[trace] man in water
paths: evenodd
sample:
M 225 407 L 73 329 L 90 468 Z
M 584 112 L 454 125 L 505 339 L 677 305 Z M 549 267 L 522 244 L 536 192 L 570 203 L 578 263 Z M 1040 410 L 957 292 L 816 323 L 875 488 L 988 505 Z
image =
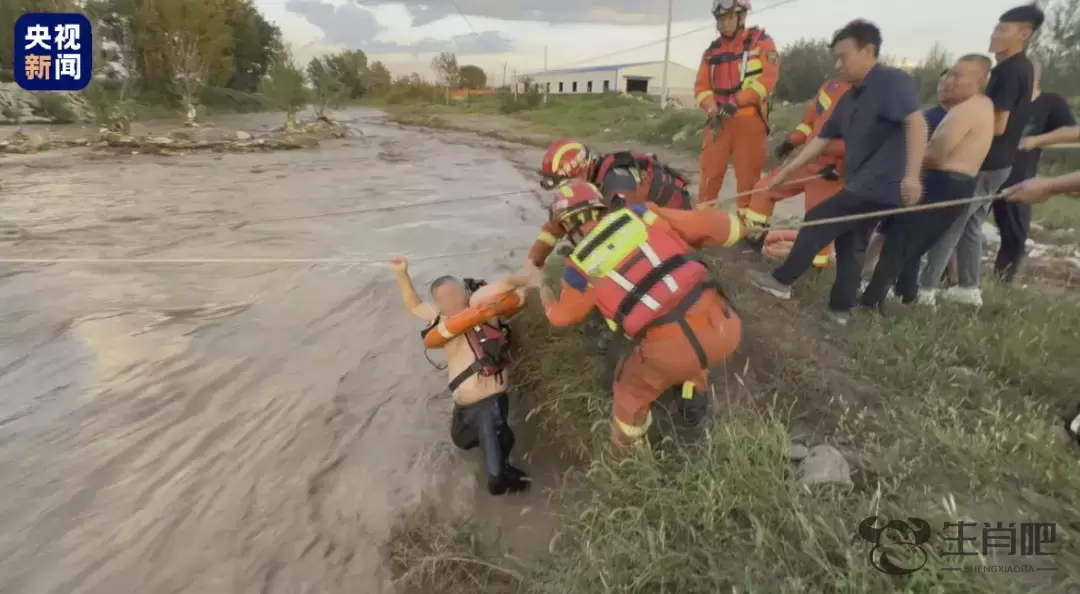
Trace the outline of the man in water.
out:
M 975 195 L 987 196 L 996 194 L 1006 182 L 1015 158 L 1024 128 L 1028 122 L 1034 81 L 1033 68 L 1025 53 L 1027 43 L 1044 22 L 1043 12 L 1033 3 L 1008 10 L 1000 18 L 991 37 L 990 48 L 996 55 L 997 64 L 993 69 L 986 93 L 995 105 L 994 141 L 978 176 Z M 978 307 L 982 304 L 980 284 L 983 239 L 982 226 L 990 209 L 990 202 L 979 202 L 970 205 L 938 241 L 927 255 L 927 263 L 921 274 L 920 285 L 928 302 L 933 302 L 941 277 L 955 248 L 958 267 L 958 285 L 942 293 L 944 298 Z
M 1040 86 L 1041 65 L 1032 59 L 1034 70 L 1034 87 L 1033 100 L 1028 121 L 1023 131 L 1023 136 L 1008 179 L 1003 187 L 1011 187 L 1036 176 L 1043 148 L 1074 141 L 1080 138 L 1080 130 L 1067 102 L 1062 96 L 1054 93 L 1041 93 Z M 995 263 L 995 272 L 1002 281 L 1011 282 L 1026 254 L 1026 243 L 1029 231 L 1032 210 L 1030 205 L 1003 200 L 995 200 L 992 206 L 994 217 L 1001 236 L 1001 242 Z
M 975 178 L 990 149 L 993 138 L 994 109 L 991 100 L 981 93 L 989 76 L 991 61 L 984 56 L 972 54 L 959 59 L 945 79 L 943 93 L 952 106 L 931 137 L 925 153 L 923 178 L 924 196 L 923 203 L 929 204 L 971 197 L 975 190 Z M 880 258 L 861 299 L 861 306 L 868 308 L 880 308 L 891 285 L 896 282 L 896 292 L 906 304 L 914 302 L 918 295 L 918 276 L 922 256 L 958 218 L 968 210 L 967 204 L 894 216 Z
M 479 373 L 473 374 L 452 389 L 453 407 L 451 437 L 457 447 L 467 450 L 477 447 L 481 449 L 489 494 L 498 495 L 528 490 L 529 478 L 524 472 L 511 465 L 509 459 L 516 438 L 508 425 L 508 371 L 504 370 L 489 376 Z M 500 294 L 514 291 L 526 281 L 512 277 L 494 285 L 486 286 L 471 294 L 462 280 L 452 276 L 443 276 L 431 283 L 430 292 L 434 307 L 422 301 L 415 289 L 408 272 L 408 264 L 405 258 L 395 258 L 390 261 L 394 268 L 401 298 L 407 312 L 433 326 L 442 318 L 460 314 L 470 306 Z M 449 340 L 444 347 L 449 377 L 452 381 L 477 362 L 478 358 L 464 333 Z

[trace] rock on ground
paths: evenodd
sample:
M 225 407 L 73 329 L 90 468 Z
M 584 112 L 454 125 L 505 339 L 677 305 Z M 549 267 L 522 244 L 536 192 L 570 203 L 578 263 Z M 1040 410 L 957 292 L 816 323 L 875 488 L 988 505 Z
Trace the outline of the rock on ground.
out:
M 810 449 L 808 455 L 799 463 L 798 473 L 800 481 L 804 484 L 809 486 L 827 484 L 839 485 L 849 488 L 853 486 L 850 465 L 841 452 L 829 445 L 819 445 Z
M 23 90 L 14 83 L 0 83 L 0 124 L 39 123 L 51 123 L 50 119 L 39 113 L 39 103 L 36 94 Z M 84 98 L 79 93 L 59 93 L 67 97 L 69 106 L 78 121 L 85 121 L 89 119 L 89 110 Z

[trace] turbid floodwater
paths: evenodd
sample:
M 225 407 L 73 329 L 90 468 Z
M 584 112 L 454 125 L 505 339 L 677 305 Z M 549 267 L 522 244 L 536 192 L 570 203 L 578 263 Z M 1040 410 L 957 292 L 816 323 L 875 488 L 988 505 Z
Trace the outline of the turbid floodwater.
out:
M 469 517 L 477 503 L 475 458 L 455 451 L 448 437 L 450 401 L 443 393 L 446 377 L 425 362 L 417 322 L 403 314 L 391 270 L 387 265 L 275 263 L 113 263 L 0 264 L 0 592 L 16 594 L 320 593 L 392 592 L 382 549 L 401 518 L 430 509 L 445 517 Z M 4 258 L 255 259 L 337 258 L 383 260 L 396 253 L 417 258 L 410 268 L 419 288 L 442 273 L 495 278 L 519 267 L 544 215 L 533 188 L 495 143 L 468 136 L 399 128 L 372 110 L 351 110 L 340 117 L 364 136 L 324 142 L 319 149 L 277 153 L 93 158 L 85 149 L 0 158 L 0 239 Z M 275 115 L 238 117 L 228 125 L 251 130 L 279 123 Z M 327 216 L 342 211 L 400 205 L 435 200 L 431 206 Z M 473 202 L 457 198 L 512 193 Z M 439 259 L 427 256 L 488 251 Z

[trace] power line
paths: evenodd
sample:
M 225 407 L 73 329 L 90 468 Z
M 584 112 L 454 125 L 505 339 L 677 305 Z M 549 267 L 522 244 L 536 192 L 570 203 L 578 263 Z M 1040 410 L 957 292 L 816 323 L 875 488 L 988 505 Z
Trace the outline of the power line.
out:
M 667 37 L 657 40 L 636 46 L 619 50 L 609 53 L 580 60 L 555 67 L 550 68 L 547 70 L 559 70 L 573 67 L 602 59 L 620 55 L 656 45 L 666 43 Z M 715 28 L 715 22 L 708 25 L 694 29 L 675 35 L 671 36 L 671 39 L 675 39 L 688 36 L 688 35 Z M 779 0 L 779 1 L 754 12 L 755 15 L 776 8 L 798 1 L 799 0 Z

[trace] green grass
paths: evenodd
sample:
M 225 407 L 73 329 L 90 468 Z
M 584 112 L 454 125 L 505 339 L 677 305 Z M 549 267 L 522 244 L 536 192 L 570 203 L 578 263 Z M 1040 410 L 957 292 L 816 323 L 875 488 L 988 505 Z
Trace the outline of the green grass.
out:
M 735 249 L 713 252 L 714 268 L 745 322 L 741 352 L 713 375 L 720 406 L 708 438 L 701 444 L 660 443 L 649 452 L 619 457 L 607 445 L 611 398 L 600 363 L 581 329 L 552 329 L 535 308 L 515 321 L 520 351 L 514 374 L 522 407 L 529 410 L 526 429 L 546 436 L 545 446 L 563 453 L 573 478 L 559 501 L 559 533 L 546 560 L 526 563 L 483 557 L 461 540 L 469 527 L 437 530 L 427 523 L 421 539 L 400 538 L 393 555 L 406 582 L 427 592 L 630 593 L 1010 594 L 1075 591 L 1080 584 L 1080 551 L 1073 532 L 1080 523 L 1080 449 L 1060 436 L 1062 417 L 1080 406 L 1080 302 L 1074 294 L 987 286 L 984 307 L 977 312 L 945 304 L 937 311 L 893 305 L 888 319 L 860 317 L 851 328 L 838 329 L 818 320 L 831 279 L 828 273 L 800 281 L 793 302 L 777 303 L 746 284 L 743 270 L 765 265 Z M 605 98 L 512 113 L 528 126 L 562 134 L 568 125 L 602 138 L 615 120 L 628 137 L 658 143 L 675 128 L 674 117 L 694 122 L 694 112 L 661 114 L 649 105 L 619 104 L 607 121 L 597 115 Z M 1051 558 L 949 557 L 943 523 L 960 519 L 977 522 L 1056 522 L 1058 554 Z M 906 577 L 887 577 L 869 565 L 870 546 L 857 535 L 858 523 L 870 515 L 926 519 L 934 529 L 925 568 Z M 788 457 L 791 434 L 813 434 L 808 444 L 829 443 L 841 450 L 853 468 L 854 488 L 803 488 Z M 1045 224 L 1080 229 L 1080 208 L 1062 199 L 1037 208 L 1035 218 Z M 1057 571 L 1008 574 L 948 571 L 981 564 L 1053 566 Z M 431 112 L 450 121 L 465 109 L 499 111 L 490 106 L 447 107 Z M 802 106 L 788 106 L 781 117 L 797 118 Z
M 664 146 L 690 152 L 698 150 L 702 142 L 704 115 L 699 109 L 677 109 L 662 111 L 657 103 L 648 99 L 614 94 L 596 94 L 571 96 L 551 96 L 548 101 L 529 108 L 523 99 L 508 109 L 507 98 L 475 98 L 468 102 L 436 103 L 418 102 L 380 105 L 401 123 L 437 127 L 454 127 L 469 128 L 467 116 L 504 115 L 519 123 L 522 133 L 541 133 L 550 137 L 567 136 L 595 141 L 619 141 L 636 140 L 654 146 Z M 806 104 L 776 105 L 771 120 L 774 137 L 779 138 L 797 125 Z

